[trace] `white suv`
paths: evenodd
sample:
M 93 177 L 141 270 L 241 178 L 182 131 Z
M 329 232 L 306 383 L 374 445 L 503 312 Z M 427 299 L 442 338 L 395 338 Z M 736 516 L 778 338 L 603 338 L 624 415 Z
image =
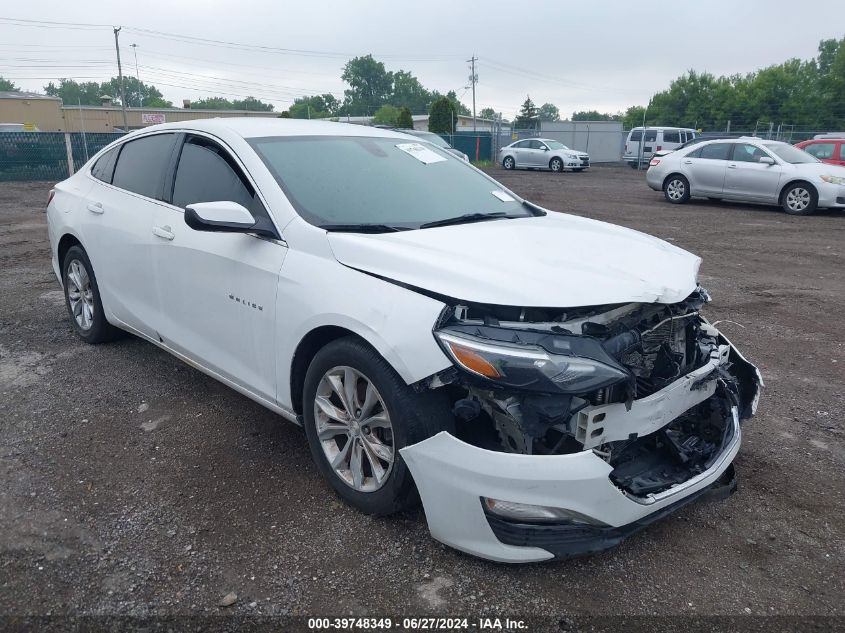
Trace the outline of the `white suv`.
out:
M 512 563 L 600 550 L 702 494 L 731 492 L 741 421 L 754 413 L 760 380 L 756 369 L 699 313 L 709 296 L 695 283 L 700 259 L 674 246 L 638 232 L 574 216 L 548 212 L 520 198 L 453 154 L 398 132 L 337 123 L 263 119 L 215 119 L 149 127 L 119 139 L 51 192 L 48 220 L 53 266 L 63 286 L 73 328 L 86 341 L 99 344 L 127 331 L 158 346 L 303 427 L 320 472 L 342 498 L 367 513 L 388 514 L 421 500 L 433 536 L 471 554 Z

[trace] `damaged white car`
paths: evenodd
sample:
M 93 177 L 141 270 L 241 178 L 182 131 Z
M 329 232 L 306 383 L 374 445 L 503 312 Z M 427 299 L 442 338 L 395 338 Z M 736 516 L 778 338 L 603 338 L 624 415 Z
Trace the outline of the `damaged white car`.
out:
M 73 328 L 86 342 L 101 343 L 124 331 L 140 336 L 302 426 L 321 473 L 342 498 L 366 513 L 388 514 L 422 501 L 432 536 L 460 550 L 496 561 L 527 562 L 587 553 L 612 546 L 631 533 L 704 494 L 728 494 L 736 487 L 732 462 L 739 448 L 742 420 L 754 414 L 761 384 L 759 373 L 700 313 L 709 296 L 696 282 L 700 259 L 674 246 L 632 230 L 569 215 L 545 212 L 456 157 L 399 132 L 338 123 L 267 119 L 215 119 L 149 127 L 119 139 L 52 191 L 47 213 L 54 269 L 62 283 Z

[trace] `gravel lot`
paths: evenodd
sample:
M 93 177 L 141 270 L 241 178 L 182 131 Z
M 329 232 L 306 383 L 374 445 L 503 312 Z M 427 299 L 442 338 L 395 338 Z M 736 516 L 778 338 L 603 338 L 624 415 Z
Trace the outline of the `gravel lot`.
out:
M 227 614 L 550 614 L 845 615 L 845 459 L 843 320 L 845 215 L 833 212 L 797 219 L 772 208 L 700 201 L 673 207 L 645 186 L 643 174 L 621 167 L 596 167 L 585 174 L 491 171 L 510 188 L 549 208 L 622 224 L 664 238 L 703 257 L 701 280 L 715 299 L 706 312 L 762 371 L 767 385 L 758 416 L 747 425 L 738 462 L 739 492 L 725 502 L 699 502 L 633 537 L 614 550 L 590 558 L 517 567 L 488 563 L 451 550 L 430 539 L 421 511 L 386 519 L 367 518 L 342 504 L 319 478 L 301 430 L 143 341 L 130 337 L 106 346 L 88 347 L 73 336 L 49 259 L 44 210 L 49 183 L 0 183 L 0 487 L 0 614 Z M 230 591 L 238 595 L 231 607 L 218 606 Z

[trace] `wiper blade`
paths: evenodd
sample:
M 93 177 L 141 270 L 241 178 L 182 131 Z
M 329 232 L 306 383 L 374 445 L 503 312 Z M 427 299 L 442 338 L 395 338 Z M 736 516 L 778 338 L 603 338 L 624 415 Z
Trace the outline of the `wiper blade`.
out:
M 319 225 L 320 228 L 330 232 L 374 233 L 384 233 L 410 230 L 409 227 L 401 227 L 383 224 L 376 224 L 361 223 L 357 224 L 331 224 Z
M 504 218 L 511 218 L 519 216 L 510 216 L 504 212 L 495 212 L 491 213 L 470 213 L 451 218 L 424 223 L 420 225 L 420 229 L 462 224 Z

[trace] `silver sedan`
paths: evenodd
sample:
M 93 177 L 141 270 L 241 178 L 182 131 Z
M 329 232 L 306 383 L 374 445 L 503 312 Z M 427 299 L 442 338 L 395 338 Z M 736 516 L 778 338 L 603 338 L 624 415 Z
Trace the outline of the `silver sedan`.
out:
M 823 163 L 804 151 L 782 142 L 765 140 L 753 136 L 733 139 L 722 139 L 704 142 L 652 159 L 647 174 L 647 183 L 654 190 L 663 191 L 667 201 L 676 204 L 685 203 L 692 197 L 705 197 L 718 200 L 725 199 L 746 202 L 780 205 L 786 213 L 797 215 L 809 215 L 819 208 L 845 208 L 845 168 Z
M 554 172 L 560 172 L 567 170 L 579 172 L 590 167 L 589 154 L 571 149 L 562 143 L 552 139 L 537 138 L 517 141 L 500 149 L 498 155 L 498 162 L 507 170 L 518 168 L 549 169 Z

